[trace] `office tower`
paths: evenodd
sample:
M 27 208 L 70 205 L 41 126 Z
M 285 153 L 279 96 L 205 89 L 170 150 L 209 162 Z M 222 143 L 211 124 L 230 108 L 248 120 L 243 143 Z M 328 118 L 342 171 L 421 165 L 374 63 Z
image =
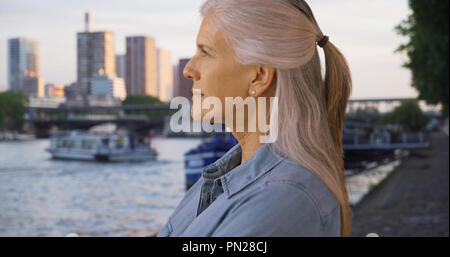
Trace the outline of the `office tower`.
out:
M 45 88 L 44 83 L 42 77 L 34 75 L 33 73 L 29 73 L 25 72 L 25 76 L 22 77 L 22 87 L 21 91 L 26 95 L 32 97 L 45 97 Z
M 85 17 L 86 27 L 86 31 L 77 33 L 77 84 L 78 82 L 77 94 L 84 96 L 90 95 L 90 83 L 93 76 L 97 74 L 101 69 L 107 75 L 115 75 L 116 70 L 115 63 L 114 36 L 113 32 L 102 31 L 100 32 L 91 32 L 90 15 L 87 13 Z
M 158 73 L 157 81 L 159 96 L 158 94 L 160 100 L 166 102 L 171 100 L 173 93 L 173 68 L 171 58 L 171 54 L 169 50 L 163 49 L 157 49 L 157 75 Z
M 64 90 L 64 94 L 67 100 L 71 100 L 76 98 L 77 90 L 77 82 L 73 82 L 65 86 Z
M 186 65 L 190 59 L 179 59 L 179 64 L 177 69 L 178 73 L 177 83 L 175 87 L 174 93 L 174 97 L 179 97 L 177 96 L 185 97 L 191 100 L 192 96 L 192 93 L 193 81 L 185 78 L 183 75 L 183 71 Z
M 101 74 L 101 73 L 96 75 L 92 78 L 91 85 L 91 90 L 92 88 L 91 95 L 104 95 L 116 98 L 123 100 L 127 97 L 124 80 L 113 75 Z
M 126 67 L 125 55 L 116 55 L 116 73 L 117 77 L 125 79 L 126 70 L 125 65 Z
M 153 38 L 145 36 L 126 37 L 126 71 L 125 82 L 128 95 L 150 95 L 158 98 L 157 81 L 157 61 L 155 40 Z
M 37 96 L 40 91 L 38 87 L 43 80 L 39 76 L 39 44 L 37 40 L 27 38 L 19 37 L 17 38 L 8 39 L 8 89 L 15 91 L 20 91 L 26 94 L 31 93 Z M 36 86 L 36 88 L 32 88 L 32 86 Z
M 45 85 L 45 96 L 51 98 L 60 98 L 65 97 L 65 85 L 63 84 L 56 84 L 50 83 Z
M 174 84 L 173 82 L 172 98 L 174 98 L 176 96 L 175 93 L 178 83 L 179 78 L 178 69 L 178 63 L 175 63 L 173 66 L 173 80 Z

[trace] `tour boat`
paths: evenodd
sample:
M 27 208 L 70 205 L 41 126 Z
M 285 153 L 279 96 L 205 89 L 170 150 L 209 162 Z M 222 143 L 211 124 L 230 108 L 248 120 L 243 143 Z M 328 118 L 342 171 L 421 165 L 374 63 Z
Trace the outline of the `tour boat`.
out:
M 149 138 L 137 138 L 131 133 L 123 131 L 115 131 L 115 129 L 109 129 L 109 131 L 102 131 L 99 126 L 86 132 L 78 131 L 63 132 L 54 134 L 51 138 L 50 147 L 46 149 L 55 159 L 68 159 L 75 160 L 98 161 L 109 161 L 113 162 L 126 161 L 140 161 L 155 160 L 157 156 L 157 152 L 151 147 Z

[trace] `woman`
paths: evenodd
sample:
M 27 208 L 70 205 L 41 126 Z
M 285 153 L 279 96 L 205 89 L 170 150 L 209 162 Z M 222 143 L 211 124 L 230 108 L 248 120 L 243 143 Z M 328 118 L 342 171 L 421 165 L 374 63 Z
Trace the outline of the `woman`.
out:
M 278 127 L 271 126 L 270 130 L 277 129 L 277 137 L 274 143 L 261 143 L 261 128 L 251 133 L 246 125 L 243 132 L 236 131 L 235 125 L 219 120 L 229 126 L 239 143 L 213 164 L 204 168 L 201 177 L 188 191 L 157 236 L 349 236 L 351 232 L 351 211 L 345 186 L 342 143 L 342 129 L 345 112 L 351 89 L 351 76 L 345 58 L 321 31 L 309 6 L 302 0 L 208 0 L 200 7 L 203 18 L 197 38 L 197 52 L 185 67 L 184 76 L 193 81 L 193 89 L 201 90 L 201 97 L 216 97 L 225 103 L 225 97 L 262 98 L 276 97 L 278 101 Z M 318 51 L 323 47 L 326 72 L 323 80 Z M 207 111 L 203 110 L 199 113 L 193 111 L 192 115 L 204 117 Z M 250 113 L 245 115 L 247 121 L 254 115 Z M 234 115 L 244 110 L 235 108 Z

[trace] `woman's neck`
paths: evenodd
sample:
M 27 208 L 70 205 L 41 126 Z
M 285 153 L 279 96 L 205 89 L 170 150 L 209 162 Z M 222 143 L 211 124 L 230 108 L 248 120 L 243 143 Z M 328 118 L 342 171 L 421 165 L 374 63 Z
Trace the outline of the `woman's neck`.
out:
M 260 133 L 256 132 L 232 132 L 233 136 L 236 138 L 239 143 L 241 147 L 242 153 L 241 164 L 242 164 L 250 158 L 260 147 L 264 145 L 265 144 L 260 142 Z
M 267 136 L 268 132 L 264 133 L 262 128 L 259 127 L 259 118 L 257 115 L 255 119 L 256 131 L 254 132 L 249 132 L 248 122 L 248 117 L 246 117 L 244 125 L 244 132 L 237 132 L 236 125 L 231 124 L 230 128 L 233 127 L 232 133 L 239 143 L 241 147 L 242 151 L 242 155 L 241 164 L 248 160 L 264 143 L 260 141 L 262 136 Z M 270 121 L 270 110 L 271 105 L 270 98 L 275 96 L 276 87 L 272 85 L 269 89 L 261 93 L 260 97 L 265 98 L 266 102 L 265 106 L 266 110 L 265 115 L 265 122 Z M 256 99 L 256 110 L 259 110 L 259 103 Z

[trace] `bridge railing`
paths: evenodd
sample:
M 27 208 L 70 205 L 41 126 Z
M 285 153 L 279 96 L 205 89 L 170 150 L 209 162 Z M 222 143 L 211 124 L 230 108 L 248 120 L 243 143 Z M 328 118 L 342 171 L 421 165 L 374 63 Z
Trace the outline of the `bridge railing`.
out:
M 385 131 L 383 132 L 373 132 L 369 134 L 359 134 L 347 135 L 343 137 L 343 148 L 348 150 L 355 149 L 353 150 L 362 149 L 401 149 L 424 148 L 429 147 L 429 143 L 426 139 L 425 133 L 421 131 L 417 132 L 410 132 L 390 133 Z

